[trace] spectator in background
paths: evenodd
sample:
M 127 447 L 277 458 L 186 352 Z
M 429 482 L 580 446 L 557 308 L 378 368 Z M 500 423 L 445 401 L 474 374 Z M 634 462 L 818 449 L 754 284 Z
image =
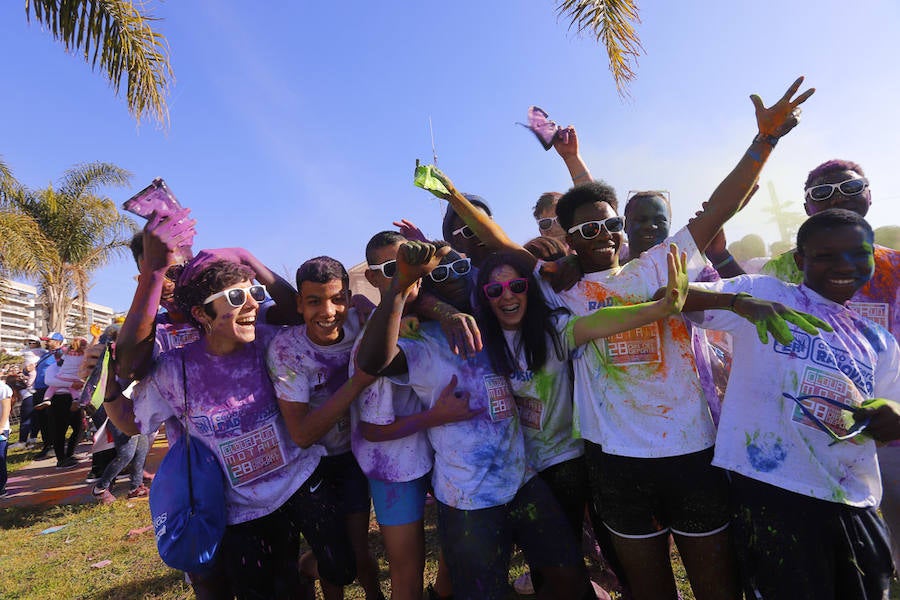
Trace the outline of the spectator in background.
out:
M 13 392 L 5 380 L 0 379 L 0 497 L 6 496 L 7 471 L 6 460 L 8 443 L 10 432 L 10 416 Z
M 46 394 L 48 385 L 45 381 L 45 374 L 50 365 L 55 364 L 61 359 L 61 348 L 66 339 L 60 332 L 51 332 L 48 336 L 40 339 L 46 343 L 46 350 L 40 357 L 35 366 L 36 375 L 34 385 L 33 403 L 34 409 L 33 418 L 36 424 L 32 426 L 38 428 L 41 434 L 43 445 L 39 453 L 35 456 L 35 460 L 46 459 L 53 447 L 53 441 L 50 410 L 50 399 Z
M 78 462 L 74 457 L 75 450 L 79 442 L 83 427 L 83 411 L 77 399 L 84 382 L 78 376 L 78 371 L 84 358 L 87 341 L 80 337 L 75 339 L 65 352 L 62 364 L 56 363 L 50 365 L 43 376 L 48 387 L 45 394 L 50 396 L 50 409 L 52 428 L 52 441 L 58 469 L 65 469 L 77 466 Z M 73 430 L 66 443 L 66 432 L 70 427 Z

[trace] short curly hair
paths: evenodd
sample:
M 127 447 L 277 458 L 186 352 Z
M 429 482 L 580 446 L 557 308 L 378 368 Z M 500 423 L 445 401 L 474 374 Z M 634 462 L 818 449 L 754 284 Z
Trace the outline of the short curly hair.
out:
M 559 200 L 556 207 L 556 212 L 559 223 L 566 232 L 574 225 L 574 213 L 579 206 L 601 202 L 606 202 L 618 215 L 618 202 L 614 188 L 603 181 L 594 181 L 589 183 L 578 185 L 567 191 Z
M 201 325 L 194 317 L 191 312 L 194 307 L 203 306 L 205 313 L 211 317 L 217 316 L 211 305 L 204 305 L 204 299 L 233 285 L 246 280 L 252 281 L 256 274 L 250 267 L 224 260 L 219 260 L 212 263 L 193 277 L 190 281 L 177 285 L 174 291 L 174 301 L 181 312 L 189 319 L 191 323 L 199 327 Z

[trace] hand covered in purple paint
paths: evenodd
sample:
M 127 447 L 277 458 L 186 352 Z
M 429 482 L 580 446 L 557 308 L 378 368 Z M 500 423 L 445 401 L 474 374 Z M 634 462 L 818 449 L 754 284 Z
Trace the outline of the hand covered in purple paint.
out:
M 437 426 L 449 423 L 468 420 L 484 412 L 484 408 L 472 409 L 469 405 L 470 393 L 466 391 L 456 391 L 458 377 L 454 374 L 439 396 L 434 405 L 429 411 L 431 426 Z
M 196 233 L 194 227 L 197 221 L 188 217 L 191 209 L 183 208 L 167 216 L 161 216 L 154 211 L 143 229 L 143 269 L 148 272 L 157 272 L 164 271 L 170 266 L 176 263 L 177 248 L 184 246 L 190 246 Z
M 819 335 L 819 329 L 829 332 L 833 331 L 832 327 L 826 322 L 810 314 L 794 310 L 782 304 L 759 299 L 747 294 L 739 294 L 733 304 L 733 311 L 755 325 L 760 341 L 764 344 L 768 344 L 768 331 L 781 345 L 788 345 L 794 340 L 793 336 L 787 324 L 792 323 L 804 331 L 812 335 Z
M 427 242 L 429 241 L 421 230 L 413 223 L 405 219 L 401 219 L 398 221 L 394 221 L 392 225 L 398 227 L 400 234 L 404 236 L 407 240 L 412 241 Z

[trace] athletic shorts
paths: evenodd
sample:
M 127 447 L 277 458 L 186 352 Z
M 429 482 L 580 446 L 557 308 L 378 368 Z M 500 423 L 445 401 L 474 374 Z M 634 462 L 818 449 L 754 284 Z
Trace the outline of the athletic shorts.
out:
M 371 494 L 377 522 L 383 526 L 403 525 L 423 520 L 426 488 L 430 475 L 425 475 L 417 479 L 405 482 L 391 482 L 374 479 L 369 479 L 369 487 Z
M 342 454 L 325 456 L 320 460 L 319 470 L 326 484 L 332 487 L 338 501 L 339 507 L 345 515 L 360 513 L 368 513 L 370 509 L 370 500 L 368 479 L 362 471 L 352 453 L 348 451 Z
M 887 597 L 892 571 L 892 563 L 887 528 L 874 507 L 859 508 L 813 498 L 785 490 L 732 472 L 733 532 L 744 589 L 748 598 L 807 600 L 826 598 L 844 600 L 880 600 Z
M 441 546 L 451 577 L 454 598 L 465 600 L 481 600 L 507 597 L 509 564 L 513 542 L 522 549 L 530 565 L 536 568 L 557 567 L 584 567 L 578 542 L 572 533 L 566 518 L 546 483 L 540 477 L 533 477 L 518 492 L 511 502 L 496 507 L 474 510 L 461 510 L 438 502 L 438 527 Z
M 273 598 L 292 597 L 301 582 L 298 567 L 301 533 L 318 559 L 318 570 L 321 577 L 335 585 L 349 585 L 356 577 L 355 559 L 347 531 L 344 515 L 340 512 L 332 489 L 323 483 L 320 466 L 284 504 L 265 516 L 239 524 L 228 525 L 210 571 L 190 575 L 192 584 L 203 589 L 219 589 L 224 587 L 239 598 Z
M 684 536 L 699 537 L 715 534 L 727 528 L 730 518 L 728 480 L 724 471 L 711 465 L 714 449 L 674 457 L 652 458 L 637 458 L 606 454 L 595 444 L 586 444 L 587 461 L 595 461 L 597 468 L 593 471 L 600 476 L 600 482 L 592 482 L 592 493 L 599 493 L 600 516 L 604 524 L 612 533 L 621 537 L 638 539 L 671 533 Z

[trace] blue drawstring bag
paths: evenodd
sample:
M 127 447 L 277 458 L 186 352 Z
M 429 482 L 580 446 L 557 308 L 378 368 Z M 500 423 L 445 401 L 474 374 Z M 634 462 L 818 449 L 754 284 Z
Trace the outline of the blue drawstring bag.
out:
M 222 470 L 216 456 L 201 442 L 190 435 L 188 413 L 186 377 L 184 378 L 185 402 L 184 434 L 168 451 L 157 471 L 150 490 L 149 503 L 158 551 L 163 561 L 170 567 L 191 573 L 202 572 L 211 566 L 226 527 L 225 484 Z M 182 358 L 182 373 L 186 376 Z

